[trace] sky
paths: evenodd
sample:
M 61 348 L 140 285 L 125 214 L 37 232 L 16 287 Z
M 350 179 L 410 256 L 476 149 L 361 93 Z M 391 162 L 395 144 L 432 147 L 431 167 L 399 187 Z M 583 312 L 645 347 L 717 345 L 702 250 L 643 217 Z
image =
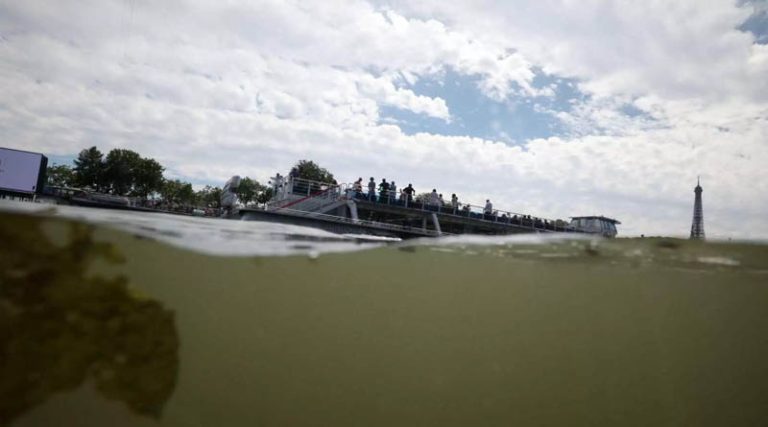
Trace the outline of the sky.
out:
M 139 0 L 0 0 L 0 146 L 46 153 L 54 162 L 67 163 L 83 148 L 129 148 L 163 163 L 167 177 L 220 186 L 232 175 L 250 176 L 264 183 L 277 172 L 285 174 L 299 159 L 314 160 L 344 182 L 374 176 L 426 191 L 457 194 L 461 202 L 483 203 L 490 198 L 496 208 L 550 218 L 600 214 L 621 220 L 620 236 L 661 235 L 686 237 L 690 231 L 696 180 L 701 179 L 706 234 L 714 238 L 768 240 L 768 1 L 680 0 L 676 1 L 538 0 L 369 1 Z

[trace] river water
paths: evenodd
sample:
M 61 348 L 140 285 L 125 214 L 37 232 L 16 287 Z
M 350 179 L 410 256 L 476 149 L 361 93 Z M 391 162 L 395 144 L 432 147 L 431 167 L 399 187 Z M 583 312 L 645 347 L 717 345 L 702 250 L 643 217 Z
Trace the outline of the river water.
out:
M 768 411 L 768 249 L 765 244 L 694 242 L 670 239 L 611 239 L 465 236 L 404 242 L 374 240 L 276 224 L 3 202 L 0 206 L 0 425 L 27 426 L 254 426 L 397 426 L 624 425 L 649 426 L 764 426 Z

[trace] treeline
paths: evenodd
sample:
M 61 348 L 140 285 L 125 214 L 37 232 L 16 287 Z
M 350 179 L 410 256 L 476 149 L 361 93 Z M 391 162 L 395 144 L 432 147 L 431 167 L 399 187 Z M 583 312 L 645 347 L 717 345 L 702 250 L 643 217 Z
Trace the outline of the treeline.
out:
M 140 198 L 144 200 L 160 198 L 164 202 L 170 204 L 219 208 L 222 188 L 217 186 L 207 186 L 195 192 L 191 183 L 175 179 L 171 180 L 163 177 L 164 167 L 154 159 L 142 157 L 139 153 L 125 149 L 114 149 L 105 155 L 94 146 L 80 152 L 73 166 L 65 165 L 50 165 L 47 170 L 47 182 L 49 186 L 84 188 L 103 193 Z M 246 205 L 253 202 L 265 203 L 271 196 L 271 189 L 246 176 L 241 181 L 236 192 L 240 201 Z

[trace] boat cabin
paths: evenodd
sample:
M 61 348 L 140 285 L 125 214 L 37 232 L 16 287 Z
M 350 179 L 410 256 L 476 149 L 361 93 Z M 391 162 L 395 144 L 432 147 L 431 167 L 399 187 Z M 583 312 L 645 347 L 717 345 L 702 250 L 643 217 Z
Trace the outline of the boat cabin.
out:
M 601 234 L 605 237 L 614 238 L 617 234 L 617 230 L 616 225 L 621 223 L 617 220 L 601 216 L 581 216 L 579 217 L 571 217 L 571 226 L 589 233 Z

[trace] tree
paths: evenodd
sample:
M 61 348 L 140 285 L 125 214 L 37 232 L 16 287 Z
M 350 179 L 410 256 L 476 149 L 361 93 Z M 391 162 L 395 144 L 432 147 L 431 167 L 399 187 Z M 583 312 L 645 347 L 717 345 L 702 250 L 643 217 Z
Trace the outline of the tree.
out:
M 155 192 L 159 192 L 162 188 L 163 184 L 163 178 L 162 174 L 164 170 L 163 166 L 153 159 L 143 158 L 139 160 L 134 171 L 135 175 L 134 182 L 134 190 L 137 195 L 146 199 L 149 195 Z
M 191 184 L 187 182 L 183 182 L 178 195 L 178 200 L 180 204 L 187 205 L 193 205 L 195 202 L 195 198 L 196 194 Z
M 136 171 L 140 166 L 142 159 L 140 155 L 132 150 L 122 149 L 113 149 L 108 154 L 105 161 L 104 178 L 104 187 L 109 189 L 111 193 L 121 195 L 127 195 L 133 190 L 136 179 Z
M 292 175 L 297 173 L 299 178 L 327 183 L 332 183 L 334 180 L 334 175 L 326 169 L 321 167 L 313 161 L 301 160 L 292 168 Z
M 175 202 L 177 198 L 177 194 L 179 193 L 182 183 L 178 180 L 164 180 L 160 192 L 162 199 L 167 203 L 171 203 Z
M 100 191 L 104 185 L 104 177 L 105 165 L 103 155 L 94 145 L 92 148 L 82 150 L 74 161 L 75 166 L 73 170 L 74 174 L 74 179 L 73 184 L 80 187 L 89 187 Z
M 52 186 L 63 187 L 70 187 L 75 185 L 75 173 L 71 167 L 66 165 L 55 165 L 47 167 L 47 184 Z
M 237 196 L 242 202 L 245 205 L 257 199 L 258 195 L 266 190 L 266 187 L 257 181 L 252 179 L 248 177 L 244 177 L 246 178 L 241 179 L 240 184 L 236 192 Z
M 264 187 L 263 191 L 260 192 L 256 197 L 256 201 L 263 204 L 266 203 L 273 197 L 274 191 L 272 187 Z
M 209 207 L 220 208 L 222 203 L 220 202 L 222 190 L 220 187 L 214 187 L 207 185 L 201 190 L 196 193 L 196 200 L 198 205 L 205 207 Z
M 414 201 L 417 203 L 425 204 L 429 203 L 431 194 L 431 192 L 424 192 L 426 193 L 421 193 L 417 195 L 414 197 Z
M 177 203 L 187 205 L 193 204 L 195 197 L 195 193 L 190 183 L 184 182 L 176 179 L 174 180 L 164 180 L 162 187 L 160 190 L 161 195 L 164 200 L 169 203 Z

